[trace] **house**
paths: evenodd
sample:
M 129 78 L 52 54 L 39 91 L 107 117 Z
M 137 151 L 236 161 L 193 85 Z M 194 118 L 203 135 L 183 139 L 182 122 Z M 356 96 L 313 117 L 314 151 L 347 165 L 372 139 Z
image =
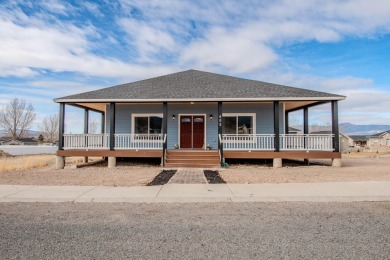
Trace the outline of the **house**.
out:
M 350 135 L 350 139 L 351 137 L 353 141 L 352 145 L 356 147 L 365 147 L 367 144 L 368 137 L 364 135 Z
M 288 131 L 287 134 L 297 134 L 302 132 L 302 131 L 296 128 L 290 127 L 288 127 Z
M 382 132 L 369 136 L 367 141 L 367 145 L 371 151 L 372 150 L 381 151 L 385 151 L 390 150 L 390 130 Z
M 220 167 L 227 160 L 233 158 L 256 158 L 273 159 L 274 167 L 282 167 L 282 159 L 293 159 L 330 158 L 335 166 L 341 164 L 341 154 L 339 148 L 339 137 L 338 118 L 338 101 L 345 99 L 344 96 L 223 75 L 195 70 L 181 72 L 55 99 L 60 106 L 60 122 L 59 149 L 57 153 L 57 168 L 63 168 L 65 156 L 97 156 L 108 157 L 108 167 L 115 167 L 117 157 L 161 157 L 163 167 Z M 309 107 L 329 103 L 332 116 L 332 133 L 320 136 L 308 134 L 309 116 Z M 72 106 L 84 109 L 84 134 L 64 134 L 65 118 L 65 106 Z M 287 133 L 289 112 L 303 110 L 304 136 Z M 102 134 L 88 134 L 88 111 L 100 112 L 102 116 Z

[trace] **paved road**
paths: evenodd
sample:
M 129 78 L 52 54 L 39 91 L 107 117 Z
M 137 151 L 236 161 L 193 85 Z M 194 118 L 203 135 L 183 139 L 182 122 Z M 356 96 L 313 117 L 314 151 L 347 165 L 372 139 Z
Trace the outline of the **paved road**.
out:
M 320 203 L 289 202 L 291 203 L 204 203 L 162 204 L 46 203 L 0 203 L 0 259 L 16 258 L 21 259 L 84 259 L 88 258 L 101 259 L 263 259 L 390 259 L 390 202 Z

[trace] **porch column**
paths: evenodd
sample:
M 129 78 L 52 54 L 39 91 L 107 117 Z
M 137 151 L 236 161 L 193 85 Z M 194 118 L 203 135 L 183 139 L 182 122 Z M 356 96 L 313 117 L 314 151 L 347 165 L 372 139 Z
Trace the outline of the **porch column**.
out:
M 105 130 L 105 114 L 103 111 L 101 114 L 101 134 L 104 134 Z
M 168 114 L 168 106 L 167 102 L 163 102 L 163 115 L 162 124 L 163 130 L 162 128 L 163 135 L 163 139 L 165 134 L 167 136 L 165 137 L 168 138 L 167 134 L 167 130 Z M 163 143 L 163 153 L 162 162 L 162 166 L 165 166 L 165 155 L 167 148 L 167 139 Z
M 65 128 L 64 119 L 65 121 L 65 103 L 60 103 L 59 118 L 59 131 L 58 148 L 59 150 L 63 150 L 64 142 L 63 136 Z
M 274 115 L 274 133 L 275 135 L 274 140 L 274 144 L 275 152 L 279 152 L 280 150 L 280 141 L 279 116 L 279 101 L 274 101 L 273 105 Z
M 304 107 L 303 110 L 303 121 L 304 125 L 303 128 L 303 132 L 304 134 L 308 134 L 309 132 L 309 125 L 308 118 L 309 116 L 308 111 L 308 107 Z
M 285 111 L 285 123 L 284 121 L 285 125 L 285 134 L 289 134 L 289 112 L 287 111 Z
M 218 147 L 220 154 L 220 164 L 222 167 L 224 162 L 223 157 L 223 143 L 221 142 L 222 136 L 222 117 L 223 109 L 222 102 L 218 102 Z M 221 140 L 220 138 L 221 136 Z
M 88 109 L 84 109 L 84 134 L 88 134 L 89 130 L 89 111 Z M 88 163 L 88 158 L 86 155 L 83 159 L 84 163 Z M 86 146 L 88 147 L 88 137 L 85 137 Z
M 65 128 L 64 119 L 65 121 L 65 103 L 60 103 L 59 118 L 59 133 L 58 146 L 58 150 L 63 150 L 64 142 L 63 136 Z M 65 157 L 61 156 L 57 156 L 56 161 L 56 168 L 59 169 L 64 169 L 65 163 Z
M 280 102 L 278 101 L 274 101 L 273 105 L 274 117 L 274 133 L 275 135 L 274 140 L 274 144 L 275 152 L 279 152 L 280 150 L 280 142 L 279 115 L 279 106 Z M 274 168 L 278 168 L 282 167 L 282 158 L 274 158 L 273 161 L 273 166 Z
M 110 151 L 114 151 L 115 143 L 115 135 L 114 137 L 115 131 L 115 103 L 111 102 L 110 105 L 109 114 L 110 112 L 110 139 L 109 137 L 110 143 Z M 116 157 L 109 157 L 108 160 L 108 168 L 114 168 L 116 165 Z
M 331 102 L 332 110 L 332 134 L 334 134 L 333 145 L 334 150 L 335 152 L 339 152 L 340 151 L 339 146 L 339 132 L 338 113 L 338 101 L 333 101 Z
M 308 107 L 304 107 L 303 110 L 303 131 L 304 135 L 309 134 L 309 118 Z M 308 145 L 307 140 L 308 139 L 304 138 L 304 147 L 306 148 Z M 308 159 L 304 159 L 304 163 L 307 164 L 309 164 L 309 160 Z

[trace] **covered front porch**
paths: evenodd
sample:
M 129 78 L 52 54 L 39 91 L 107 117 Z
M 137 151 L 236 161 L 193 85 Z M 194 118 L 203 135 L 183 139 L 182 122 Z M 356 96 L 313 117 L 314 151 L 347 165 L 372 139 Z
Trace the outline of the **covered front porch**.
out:
M 340 165 L 337 101 L 326 101 L 331 105 L 332 123 L 332 134 L 309 134 L 309 108 L 327 102 L 313 101 L 272 101 L 270 102 L 190 102 L 126 103 L 60 103 L 60 128 L 58 169 L 62 167 L 64 157 L 73 156 L 99 156 L 108 158 L 110 167 L 115 167 L 117 157 L 160 157 L 162 166 L 168 167 L 167 158 L 167 151 L 175 150 L 184 152 L 190 150 L 200 151 L 209 150 L 217 152 L 219 159 L 219 165 L 223 167 L 225 159 L 242 158 L 253 159 L 257 158 L 274 159 L 274 167 L 281 167 L 283 159 L 299 159 L 326 158 L 334 160 L 334 165 Z M 67 105 L 75 106 L 84 110 L 84 133 L 78 134 L 65 133 L 65 109 Z M 303 134 L 289 134 L 289 113 L 298 110 L 303 110 Z M 89 111 L 102 113 L 102 122 L 101 133 L 95 134 L 88 133 L 88 115 Z M 235 134 L 231 127 L 232 121 L 237 124 Z M 239 124 L 240 120 L 246 122 L 244 130 Z M 191 136 L 186 136 L 183 129 L 187 129 Z M 143 128 L 142 120 L 146 122 Z

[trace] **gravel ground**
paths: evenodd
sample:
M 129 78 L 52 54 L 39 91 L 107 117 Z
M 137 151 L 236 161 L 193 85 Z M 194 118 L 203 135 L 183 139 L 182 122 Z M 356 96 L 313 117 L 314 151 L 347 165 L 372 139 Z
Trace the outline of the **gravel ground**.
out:
M 284 164 L 284 168 L 274 169 L 262 161 L 257 161 L 251 164 L 230 164 L 228 168 L 219 171 L 222 178 L 228 183 L 287 183 L 291 182 L 296 183 L 319 182 L 336 182 L 359 181 L 390 181 L 390 157 L 384 156 L 378 159 L 372 158 L 342 158 L 343 166 L 341 168 L 329 166 L 331 160 L 312 160 L 318 165 L 302 165 L 302 163 L 290 163 Z
M 137 163 L 131 162 L 119 162 L 117 167 L 114 169 L 107 169 L 107 163 L 75 169 L 73 169 L 69 166 L 62 170 L 57 170 L 52 167 L 13 172 L 0 173 L 0 184 L 40 185 L 59 185 L 104 186 L 143 186 L 150 182 L 160 173 L 161 169 L 158 165 L 151 163 L 145 163 L 141 162 Z
M 77 204 L 61 203 L 57 204 L 31 203 L 12 203 L 0 204 L 0 254 L 2 259 L 156 259 L 383 259 L 390 259 L 390 202 L 374 203 L 246 203 L 160 204 L 93 204 L 81 203 Z
M 329 166 L 330 160 L 314 161 L 322 165 L 302 165 L 302 163 L 285 163 L 283 168 L 275 169 L 264 163 L 264 160 L 260 160 L 254 161 L 250 164 L 230 164 L 228 168 L 219 170 L 220 177 L 228 183 L 284 183 L 293 182 L 297 183 L 318 182 L 370 181 L 390 181 L 390 156 L 383 156 L 378 159 L 366 157 L 358 158 L 342 158 L 344 167 L 338 168 Z M 108 169 L 106 164 L 100 165 L 90 166 L 78 169 L 71 169 L 68 167 L 63 170 L 56 170 L 51 167 L 42 169 L 35 169 L 27 171 L 21 171 L 4 173 L 0 173 L 0 184 L 50 185 L 71 185 L 128 186 L 145 185 L 151 181 L 157 176 L 161 169 L 158 165 L 159 161 L 146 161 L 140 162 L 137 160 L 125 162 L 118 161 L 118 166 L 114 169 Z

